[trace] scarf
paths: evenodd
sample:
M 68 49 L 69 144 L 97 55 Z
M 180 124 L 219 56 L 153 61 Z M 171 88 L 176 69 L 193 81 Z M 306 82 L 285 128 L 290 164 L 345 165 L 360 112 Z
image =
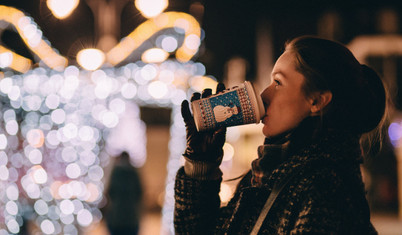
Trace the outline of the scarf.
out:
M 279 138 L 272 139 L 266 138 L 264 144 L 258 147 L 258 158 L 252 162 L 252 177 L 251 181 L 252 185 L 258 187 L 262 186 L 265 182 L 264 181 L 268 179 L 273 170 L 281 163 L 286 160 L 289 146 L 290 142 L 290 134 L 288 134 L 278 139 Z
M 309 117 L 300 123 L 298 127 L 289 132 L 273 138 L 266 138 L 263 145 L 258 147 L 258 158 L 252 162 L 252 173 L 251 184 L 256 187 L 260 187 L 268 182 L 268 180 L 275 170 L 283 163 L 287 162 L 286 165 L 293 165 L 304 164 L 310 161 L 318 160 L 315 158 L 327 158 L 331 161 L 337 162 L 344 165 L 361 164 L 362 162 L 359 145 L 358 136 L 345 130 L 332 130 L 328 129 L 324 130 L 320 129 L 320 119 L 316 117 Z M 299 151 L 311 153 L 306 156 L 298 156 L 301 152 Z M 351 154 L 357 157 L 350 157 Z

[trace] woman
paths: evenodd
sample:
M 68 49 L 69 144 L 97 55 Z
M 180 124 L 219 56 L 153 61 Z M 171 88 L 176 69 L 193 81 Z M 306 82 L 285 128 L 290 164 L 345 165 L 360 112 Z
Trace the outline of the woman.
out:
M 222 174 L 219 168 L 223 154 L 222 147 L 225 141 L 225 129 L 197 133 L 187 101 L 182 102 L 182 113 L 187 129 L 187 146 L 184 155 L 186 164 L 177 173 L 175 187 L 175 229 L 177 234 L 350 234 L 377 234 L 370 221 L 370 213 L 366 198 L 360 170 L 362 159 L 359 141 L 362 134 L 375 129 L 382 120 L 385 112 L 385 91 L 381 80 L 373 70 L 359 63 L 348 49 L 339 43 L 313 37 L 304 36 L 295 39 L 286 45 L 285 51 L 276 62 L 272 74 L 272 82 L 261 94 L 266 111 L 263 120 L 263 133 L 266 138 L 264 144 L 258 148 L 258 158 L 252 162 L 252 168 L 240 182 L 233 197 L 226 207 L 220 208 L 219 192 Z M 192 100 L 211 95 L 211 90 L 205 89 L 202 94 L 194 93 Z M 217 91 L 223 90 L 224 86 L 219 83 Z

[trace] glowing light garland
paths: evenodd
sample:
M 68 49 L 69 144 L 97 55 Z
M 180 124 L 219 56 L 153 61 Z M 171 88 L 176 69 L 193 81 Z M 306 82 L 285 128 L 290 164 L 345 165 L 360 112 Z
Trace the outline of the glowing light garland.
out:
M 181 62 L 188 62 L 196 53 L 200 45 L 201 30 L 197 20 L 189 14 L 178 12 L 165 12 L 156 17 L 146 21 L 139 26 L 131 33 L 126 37 L 120 41 L 120 43 L 110 50 L 107 54 L 107 59 L 110 64 L 116 65 L 125 59 L 135 50 L 141 46 L 143 42 L 144 42 L 154 35 L 155 33 L 168 28 L 173 28 L 177 31 L 184 34 L 184 41 L 181 47 L 176 50 L 176 58 Z
M 18 233 L 23 217 L 27 215 L 24 208 L 33 208 L 30 215 L 45 234 L 77 234 L 80 227 L 85 227 L 101 219 L 101 213 L 97 207 L 102 198 L 103 186 L 103 169 L 109 162 L 109 153 L 118 152 L 115 148 L 126 148 L 139 166 L 144 163 L 146 154 L 146 140 L 144 123 L 139 119 L 138 105 L 152 105 L 172 108 L 171 139 L 169 143 L 170 156 L 168 165 L 169 171 L 167 182 L 172 182 L 171 178 L 181 165 L 180 160 L 185 141 L 184 128 L 178 107 L 183 99 L 207 82 L 212 83 L 211 79 L 204 77 L 205 69 L 202 64 L 191 62 L 184 64 L 173 61 L 167 61 L 159 65 L 139 63 L 134 63 L 115 69 L 98 70 L 93 72 L 83 71 L 70 65 L 63 73 L 39 68 L 22 75 L 9 75 L 0 80 L 1 111 L 0 138 L 0 182 L 2 190 L 0 194 L 0 221 L 5 227 L 0 228 L 0 234 L 7 232 Z M 133 118 L 129 122 L 134 125 L 136 136 L 132 136 L 127 145 L 114 146 L 113 133 L 114 129 L 127 114 Z M 172 205 L 172 185 L 167 185 L 166 203 Z M 172 206 L 164 215 L 172 218 Z M 197 85 L 193 89 L 190 84 Z
M 162 234 L 173 234 L 173 186 L 175 173 L 182 164 L 181 157 L 185 144 L 185 131 L 179 108 L 181 101 L 186 98 L 195 91 L 200 91 L 206 87 L 216 87 L 216 81 L 205 76 L 205 67 L 200 63 L 195 63 L 189 60 L 197 53 L 200 42 L 201 30 L 197 21 L 190 15 L 178 12 L 166 12 L 143 23 L 106 54 L 105 66 L 116 65 L 127 59 L 141 44 L 162 30 L 170 28 L 177 34 L 184 36 L 182 45 L 178 46 L 178 37 L 172 34 L 162 35 L 156 38 L 156 46 L 169 53 L 176 51 L 177 60 L 168 60 L 158 64 L 132 63 L 116 68 L 106 68 L 90 72 L 71 66 L 67 67 L 67 59 L 62 56 L 42 37 L 42 33 L 32 19 L 15 8 L 0 5 L 0 30 L 13 26 L 24 42 L 39 58 L 40 65 L 51 69 L 39 68 L 31 70 L 32 62 L 4 47 L 0 47 L 0 68 L 9 68 L 23 74 L 15 74 L 11 72 L 0 73 L 0 188 L 5 190 L 0 190 L 0 235 L 20 232 L 20 227 L 26 225 L 25 220 L 31 220 L 43 234 L 78 234 L 80 230 L 100 220 L 102 216 L 98 206 L 103 197 L 103 169 L 109 162 L 110 155 L 116 154 L 123 150 L 129 151 L 135 165 L 140 166 L 145 162 L 146 150 L 145 124 L 139 119 L 139 106 L 156 106 L 172 108 L 172 123 L 170 129 L 168 172 L 162 219 Z M 125 143 L 115 137 L 124 135 L 129 142 Z M 127 131 L 128 127 L 136 131 Z
M 67 59 L 59 54 L 58 51 L 51 47 L 49 42 L 43 39 L 43 35 L 41 30 L 37 26 L 34 22 L 33 19 L 27 16 L 21 11 L 14 8 L 0 5 L 0 21 L 6 22 L 7 24 L 11 24 L 19 34 L 21 38 L 28 48 L 36 54 L 40 58 L 44 65 L 49 67 L 49 68 L 61 70 L 67 66 Z M 31 65 L 28 61 L 25 61 L 29 59 L 25 58 L 26 60 L 18 60 L 25 65 L 14 67 L 10 67 L 20 72 L 27 72 Z M 3 24 L 1 28 L 5 28 L 4 26 L 8 26 Z M 19 67 L 23 67 L 23 69 L 19 69 Z
M 117 65 L 126 59 L 147 40 L 148 40 L 154 35 L 162 30 L 172 28 L 179 34 L 184 34 L 183 44 L 176 49 L 176 57 L 179 62 L 188 62 L 198 51 L 200 44 L 201 30 L 197 20 L 189 14 L 178 12 L 165 12 L 152 19 L 149 19 L 140 25 L 108 52 L 106 54 L 106 58 L 105 65 L 113 66 Z M 39 57 L 44 66 L 61 71 L 68 65 L 67 59 L 59 54 L 57 50 L 51 47 L 50 43 L 42 38 L 43 33 L 37 26 L 33 20 L 22 12 L 12 7 L 4 6 L 0 5 L 0 21 L 6 22 L 6 25 L 0 24 L 0 29 L 8 27 L 7 24 L 11 24 L 19 34 L 26 45 L 31 50 Z M 7 53 L 9 63 L 5 67 L 9 67 L 16 71 L 23 73 L 28 71 L 32 65 L 29 59 L 13 53 L 11 50 L 1 47 L 0 50 L 0 55 Z

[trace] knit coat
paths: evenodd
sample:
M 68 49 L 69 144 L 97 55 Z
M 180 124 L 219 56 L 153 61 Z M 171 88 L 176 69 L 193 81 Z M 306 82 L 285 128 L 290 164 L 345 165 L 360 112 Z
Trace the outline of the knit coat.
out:
M 370 214 L 360 170 L 361 158 L 359 142 L 357 137 L 347 132 L 339 132 L 321 134 L 312 140 L 297 147 L 290 151 L 285 158 L 273 148 L 268 145 L 260 147 L 260 166 L 264 171 L 260 186 L 252 185 L 253 171 L 248 172 L 238 185 L 235 194 L 226 207 L 221 208 L 219 194 L 222 178 L 214 180 L 197 180 L 186 175 L 183 168 L 178 171 L 175 184 L 175 205 L 174 222 L 176 234 L 250 234 L 273 187 L 277 183 L 287 175 L 296 172 L 294 177 L 288 182 L 278 196 L 262 225 L 258 234 L 378 234 L 370 222 Z

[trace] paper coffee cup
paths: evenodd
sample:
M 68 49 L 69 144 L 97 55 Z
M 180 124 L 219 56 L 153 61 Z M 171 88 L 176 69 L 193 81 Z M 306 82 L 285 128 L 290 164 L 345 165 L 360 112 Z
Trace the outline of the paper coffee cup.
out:
M 201 131 L 220 128 L 221 127 L 225 127 L 241 125 L 253 123 L 259 123 L 261 119 L 265 114 L 265 110 L 260 95 L 256 93 L 255 89 L 248 80 L 240 85 L 223 91 L 223 92 L 209 97 L 193 101 L 191 105 L 197 130 Z

